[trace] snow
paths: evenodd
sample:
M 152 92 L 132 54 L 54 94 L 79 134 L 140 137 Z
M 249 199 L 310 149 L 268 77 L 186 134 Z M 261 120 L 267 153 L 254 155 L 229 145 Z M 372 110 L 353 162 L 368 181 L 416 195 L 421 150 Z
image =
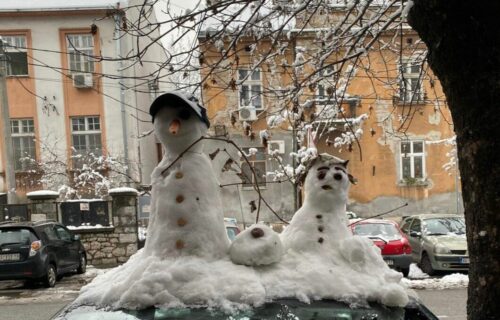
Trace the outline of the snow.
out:
M 113 188 L 108 191 L 109 194 L 126 193 L 133 193 L 138 194 L 138 192 L 136 189 L 128 187 L 119 187 L 117 188 Z
M 280 298 L 295 298 L 304 302 L 320 299 L 336 299 L 352 304 L 362 304 L 368 301 L 377 301 L 390 306 L 404 306 L 409 300 L 404 286 L 400 282 L 402 274 L 388 268 L 373 241 L 351 235 L 346 226 L 345 205 L 349 183 L 344 162 L 338 158 L 322 155 L 315 160 L 311 159 L 313 164 L 306 179 L 306 202 L 280 237 L 267 227 L 259 224 L 241 233 L 233 243 L 228 255 L 224 244 L 218 241 L 219 234 L 227 240 L 224 230 L 219 230 L 218 220 L 214 215 L 222 212 L 218 199 L 209 161 L 205 164 L 202 152 L 187 153 L 169 169 L 165 178 L 160 174 L 172 160 L 165 158 L 153 174 L 152 213 L 146 246 L 131 257 L 127 263 L 99 276 L 91 283 L 83 288 L 75 304 L 92 305 L 107 308 L 143 308 L 154 305 L 164 307 L 197 306 L 215 307 L 229 312 L 251 306 L 259 306 L 270 300 Z M 170 220 L 175 217 L 186 217 L 192 220 L 181 229 Z M 186 208 L 176 204 L 175 197 L 180 191 L 186 196 Z M 175 249 L 175 239 L 185 239 L 186 247 Z M 318 168 L 330 166 L 323 178 L 318 178 Z M 190 180 L 175 179 L 175 173 L 181 170 Z M 203 205 L 191 205 L 194 196 L 199 196 Z M 165 142 L 168 150 L 170 137 L 159 135 L 160 141 Z M 257 227 L 263 230 L 263 235 L 256 237 L 253 233 Z M 324 230 L 318 232 L 318 219 L 323 222 Z M 341 181 L 332 178 L 334 173 L 342 174 Z M 181 143 L 188 144 L 192 140 L 179 137 Z M 280 246 L 280 240 L 287 250 L 284 254 Z M 318 243 L 318 236 L 323 237 L 324 241 Z M 203 175 L 197 175 L 198 170 L 203 170 Z M 322 188 L 326 184 L 331 186 L 326 189 Z M 224 226 L 222 216 L 220 226 Z
M 66 202 L 101 202 L 105 200 L 98 198 L 93 198 L 91 199 L 70 199 L 64 201 Z
M 55 191 L 49 190 L 39 190 L 35 191 L 29 192 L 25 195 L 28 197 L 32 197 L 47 196 L 59 196 L 59 193 Z
M 67 228 L 71 230 L 85 230 L 94 229 L 109 228 L 113 228 L 113 225 L 105 226 L 103 226 L 99 224 L 95 225 L 86 225 L 76 226 L 68 225 Z
M 467 288 L 469 281 L 467 274 L 455 273 L 443 276 L 442 278 L 436 277 L 431 277 L 425 273 L 415 264 L 411 264 L 408 278 L 402 279 L 402 284 L 411 289 L 420 289 L 439 290 L 450 289 Z
M 23 0 L 22 2 L 10 1 L 0 1 L 0 11 L 25 11 L 30 9 L 37 10 L 59 9 L 64 8 L 68 9 L 87 8 L 116 8 L 117 3 L 121 2 L 121 7 L 126 6 L 128 1 L 118 0 L 72 0 L 70 3 L 66 0 L 46 0 L 42 1 L 38 0 Z
M 229 250 L 229 254 L 230 258 L 233 263 L 251 266 L 269 265 L 280 261 L 284 253 L 284 249 L 278 234 L 269 227 L 263 224 L 255 224 L 240 233 L 232 243 Z

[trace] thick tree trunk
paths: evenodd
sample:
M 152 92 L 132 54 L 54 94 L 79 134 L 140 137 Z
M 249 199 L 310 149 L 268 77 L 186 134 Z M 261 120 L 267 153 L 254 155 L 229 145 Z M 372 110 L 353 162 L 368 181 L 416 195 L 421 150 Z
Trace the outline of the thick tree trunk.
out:
M 457 136 L 459 166 L 461 174 L 470 262 L 467 312 L 469 320 L 496 320 L 500 319 L 500 178 L 500 22 L 498 15 L 500 10 L 499 1 L 485 0 L 474 1 L 466 0 L 414 0 L 414 5 L 409 13 L 409 22 L 429 48 L 429 64 L 441 82 L 451 110 Z

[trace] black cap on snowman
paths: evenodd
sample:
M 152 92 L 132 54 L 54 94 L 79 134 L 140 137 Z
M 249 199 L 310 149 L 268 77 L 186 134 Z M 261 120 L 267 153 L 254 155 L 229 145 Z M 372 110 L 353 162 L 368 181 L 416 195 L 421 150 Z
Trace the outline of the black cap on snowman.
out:
M 152 117 L 152 123 L 155 119 L 155 116 L 161 108 L 173 108 L 184 107 L 192 109 L 199 118 L 206 124 L 208 129 L 210 127 L 210 123 L 206 113 L 206 109 L 200 104 L 198 99 L 194 95 L 184 91 L 169 91 L 161 95 L 156 98 L 151 105 L 149 112 Z

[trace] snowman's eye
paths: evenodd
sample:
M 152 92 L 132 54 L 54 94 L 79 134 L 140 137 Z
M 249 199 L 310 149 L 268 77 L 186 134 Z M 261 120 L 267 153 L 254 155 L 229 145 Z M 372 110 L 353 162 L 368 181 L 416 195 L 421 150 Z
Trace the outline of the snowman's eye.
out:
M 190 118 L 190 114 L 189 110 L 185 109 L 181 110 L 178 114 L 178 117 L 183 120 L 188 120 Z

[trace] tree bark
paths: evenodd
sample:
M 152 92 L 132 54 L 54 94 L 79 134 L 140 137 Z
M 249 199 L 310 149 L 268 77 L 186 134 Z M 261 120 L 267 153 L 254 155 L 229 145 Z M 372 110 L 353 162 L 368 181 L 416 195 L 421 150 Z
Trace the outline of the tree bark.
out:
M 469 320 L 500 320 L 500 247 L 499 243 L 500 233 L 500 134 L 500 20 L 498 16 L 500 9 L 500 1 L 482 0 L 477 1 L 453 0 L 414 0 L 414 4 L 409 13 L 408 19 L 410 24 L 418 33 L 429 49 L 428 59 L 430 66 L 441 82 L 451 111 L 457 137 L 459 165 L 461 175 L 470 262 L 467 312 Z

